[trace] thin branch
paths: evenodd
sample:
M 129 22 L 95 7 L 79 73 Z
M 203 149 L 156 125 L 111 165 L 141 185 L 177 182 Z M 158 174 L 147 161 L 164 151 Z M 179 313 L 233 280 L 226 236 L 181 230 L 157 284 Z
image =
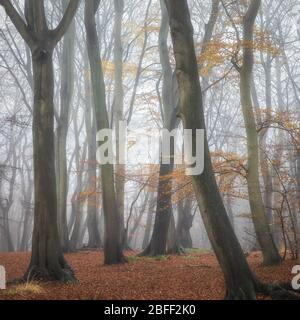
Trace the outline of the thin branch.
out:
M 55 29 L 51 31 L 52 35 L 52 38 L 55 44 L 59 42 L 66 32 L 70 25 L 75 15 L 79 5 L 80 1 L 81 0 L 70 0 L 69 4 L 59 24 Z
M 12 5 L 10 0 L 0 0 L 0 5 L 1 5 L 5 8 L 6 13 L 10 18 L 12 22 L 22 37 L 30 47 L 33 44 L 34 40 L 33 36 L 30 31 L 28 27 L 22 18 L 17 11 Z

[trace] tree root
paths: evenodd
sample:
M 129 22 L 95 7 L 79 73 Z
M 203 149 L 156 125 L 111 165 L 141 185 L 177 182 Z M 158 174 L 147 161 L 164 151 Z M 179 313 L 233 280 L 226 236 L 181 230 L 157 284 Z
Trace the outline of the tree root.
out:
M 269 297 L 273 300 L 300 300 L 300 290 L 294 290 L 290 283 L 280 283 L 276 284 L 268 283 L 262 281 L 254 274 L 252 274 L 252 281 L 250 278 L 248 282 L 243 281 L 239 283 L 232 282 L 232 286 L 227 287 L 227 290 L 225 298 L 227 300 L 256 300 L 258 295 Z
M 256 280 L 256 290 L 258 294 L 262 294 L 268 296 L 270 296 L 272 300 L 300 300 L 300 291 L 298 290 L 294 290 L 291 285 L 291 284 L 287 283 L 273 284 L 265 283 Z

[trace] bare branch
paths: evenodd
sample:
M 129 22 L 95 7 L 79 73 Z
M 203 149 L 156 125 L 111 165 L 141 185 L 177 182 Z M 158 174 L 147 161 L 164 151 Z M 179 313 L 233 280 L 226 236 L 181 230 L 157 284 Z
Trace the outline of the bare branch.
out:
M 59 42 L 69 27 L 75 15 L 79 5 L 80 1 L 81 0 L 70 0 L 69 4 L 59 24 L 55 29 L 51 31 L 54 42 L 55 43 Z
M 12 4 L 10 0 L 0 0 L 0 5 L 4 7 L 6 13 L 10 18 L 12 22 L 22 37 L 29 46 L 31 46 L 32 45 L 34 40 L 32 35 L 26 24 L 22 18 Z

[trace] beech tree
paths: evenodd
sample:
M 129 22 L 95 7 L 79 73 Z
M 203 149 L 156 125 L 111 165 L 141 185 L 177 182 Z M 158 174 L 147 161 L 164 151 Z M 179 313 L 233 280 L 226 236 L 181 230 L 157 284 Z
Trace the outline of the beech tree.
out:
M 269 265 L 273 265 L 279 263 L 281 259 L 273 239 L 268 221 L 260 189 L 259 176 L 259 157 L 258 136 L 251 96 L 251 82 L 253 67 L 253 63 L 254 59 L 253 54 L 253 30 L 255 21 L 261 2 L 260 0 L 253 0 L 251 3 L 243 21 L 243 61 L 242 66 L 238 66 L 236 60 L 234 63 L 240 74 L 240 81 L 241 103 L 246 130 L 247 140 L 247 154 L 248 158 L 247 177 L 247 182 L 250 206 L 254 225 L 258 241 L 262 250 L 263 256 L 264 264 Z
M 70 281 L 74 279 L 74 274 L 64 258 L 60 244 L 57 223 L 57 194 L 55 174 L 54 133 L 54 111 L 53 94 L 54 88 L 53 65 L 53 51 L 55 47 L 67 31 L 77 10 L 79 0 L 70 1 L 61 21 L 55 29 L 49 30 L 47 23 L 45 13 L 44 1 L 25 0 L 25 22 L 9 0 L 1 0 L 0 2 L 16 28 L 31 50 L 33 72 L 34 90 L 33 123 L 34 188 L 34 226 L 32 244 L 32 252 L 30 264 L 24 278 L 25 280 L 38 279 L 47 280 L 53 278 L 62 281 Z
M 208 236 L 221 267 L 224 275 L 226 286 L 226 299 L 255 299 L 258 292 L 262 292 L 272 294 L 276 286 L 267 285 L 258 280 L 250 269 L 240 245 L 232 227 L 221 197 L 213 172 L 211 159 L 208 145 L 206 137 L 205 141 L 204 160 L 205 165 L 203 174 L 192 176 L 192 181 L 195 194 Z M 204 113 L 202 100 L 202 96 L 193 37 L 193 32 L 187 0 L 165 0 L 169 15 L 174 54 L 176 63 L 176 72 L 179 88 L 180 104 L 180 110 L 179 114 L 185 129 L 193 129 L 192 150 L 195 150 L 196 136 L 196 129 L 205 129 Z M 248 11 L 252 13 L 253 7 L 257 6 L 257 1 L 253 0 Z M 278 290 L 290 295 L 279 286 Z M 244 19 L 250 18 L 246 15 Z
M 95 17 L 100 4 L 100 0 L 85 0 L 85 22 L 87 42 L 87 48 L 90 65 L 93 100 L 95 111 L 97 130 L 108 129 L 109 125 L 108 115 L 106 106 L 105 87 L 103 74 L 101 65 L 101 61 L 99 45 L 99 41 Z M 105 260 L 105 264 L 112 264 L 121 263 L 125 261 L 122 251 L 121 236 L 121 228 L 120 217 L 116 200 L 116 195 L 114 181 L 114 172 L 113 164 L 101 164 L 102 200 L 105 223 L 104 248 Z
M 143 255 L 151 255 L 153 256 L 166 254 L 168 229 L 169 229 L 171 218 L 173 214 L 171 197 L 172 181 L 170 175 L 174 167 L 174 139 L 172 139 L 170 145 L 170 159 L 160 159 L 159 180 L 158 179 L 157 201 L 156 212 L 152 237 L 149 244 L 142 254 Z M 169 51 L 167 43 L 169 32 L 168 14 L 164 2 L 161 0 L 161 14 L 162 16 L 159 37 L 159 46 L 160 60 L 162 67 L 162 79 L 163 83 L 162 94 L 162 111 L 163 127 L 171 132 L 177 125 L 177 120 L 176 116 L 177 108 L 177 86 L 176 77 L 173 77 L 173 72 L 169 58 Z M 175 247 L 173 251 L 177 251 Z
M 115 84 L 114 93 L 113 110 L 115 130 L 117 139 L 116 140 L 116 157 L 118 160 L 120 156 L 119 151 L 121 150 L 125 151 L 125 144 L 119 141 L 119 123 L 124 120 L 124 100 L 123 77 L 123 56 L 122 33 L 122 21 L 124 10 L 124 0 L 114 0 L 115 15 L 114 30 L 114 64 L 115 68 L 114 75 Z M 116 191 L 117 205 L 120 217 L 122 243 L 124 238 L 124 203 L 125 181 L 125 164 L 118 164 L 115 169 L 116 173 Z
M 74 66 L 75 44 L 75 33 L 76 35 L 75 21 L 72 21 L 68 30 L 63 40 L 63 45 L 61 63 L 61 76 L 60 99 L 60 109 L 59 114 L 56 118 L 57 123 L 58 123 L 56 131 L 56 163 L 58 202 L 58 221 L 59 231 L 63 252 L 67 252 L 70 251 L 69 237 L 67 223 L 67 204 L 68 186 L 67 163 L 67 156 L 66 152 L 67 144 L 67 138 L 70 116 L 70 111 L 72 102 L 74 87 Z M 68 4 L 68 0 L 62 0 L 62 9 L 65 10 Z

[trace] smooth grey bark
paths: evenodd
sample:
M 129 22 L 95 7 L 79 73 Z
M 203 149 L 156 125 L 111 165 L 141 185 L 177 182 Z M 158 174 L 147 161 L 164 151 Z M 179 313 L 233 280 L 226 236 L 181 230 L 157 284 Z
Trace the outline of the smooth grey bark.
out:
M 292 167 L 295 174 L 297 193 L 299 194 L 298 199 L 298 212 L 295 210 L 292 214 L 292 219 L 291 223 L 295 226 L 295 229 L 299 229 L 300 209 L 300 178 L 299 180 L 300 174 L 299 163 L 300 153 L 300 149 L 296 142 L 293 150 L 289 151 L 290 157 L 295 160 L 292 163 Z M 282 52 L 282 61 L 288 76 L 290 82 L 291 82 L 294 95 L 297 105 L 300 105 L 300 98 L 298 94 L 298 87 L 294 79 L 291 68 L 286 54 L 285 49 Z M 284 49 L 284 45 L 285 41 L 281 26 L 282 25 L 278 24 L 278 34 L 280 42 Z M 299 236 L 299 230 L 297 236 L 296 234 L 296 244 L 299 250 L 300 239 Z M 286 106 L 286 111 L 289 111 L 289 105 Z
M 84 166 L 84 162 L 86 158 L 87 148 L 87 143 L 84 144 L 82 154 L 80 157 L 79 150 L 79 142 L 77 137 L 76 141 L 77 147 L 76 154 L 75 159 L 76 157 L 76 167 L 78 172 L 76 180 L 76 187 L 73 194 L 72 199 L 72 214 L 74 217 L 74 223 L 71 234 L 70 239 L 70 248 L 73 250 L 77 250 L 80 246 L 81 242 L 80 240 L 80 236 L 83 224 L 83 216 L 84 214 L 83 209 L 85 202 L 84 200 L 80 198 L 80 193 L 84 191 L 85 186 L 89 184 L 84 180 L 84 171 L 83 173 Z M 77 129 L 74 133 L 76 134 Z M 87 211 L 87 216 L 89 213 Z
M 144 238 L 143 239 L 142 248 L 144 249 L 148 246 L 150 239 L 152 226 L 154 215 L 153 207 L 154 205 L 154 198 L 152 194 L 149 201 L 147 216 L 145 228 Z
M 282 286 L 263 283 L 252 273 L 236 236 L 232 227 L 225 208 L 214 176 L 207 138 L 206 136 L 204 143 L 204 170 L 202 174 L 192 176 L 192 181 L 195 194 L 206 230 L 212 246 L 222 269 L 226 285 L 226 299 L 256 299 L 256 293 L 263 293 L 275 298 L 279 296 L 286 298 L 299 299 L 292 293 L 286 290 L 291 290 L 291 285 Z M 169 14 L 171 33 L 176 64 L 176 72 L 179 88 L 180 104 L 180 115 L 185 129 L 191 129 L 193 132 L 192 150 L 196 150 L 196 129 L 205 129 L 205 123 L 202 96 L 193 37 L 193 27 L 191 21 L 187 0 L 165 0 Z M 253 12 L 260 6 L 260 0 L 252 0 L 248 12 L 251 17 Z M 247 15 L 245 19 L 249 18 Z
M 100 1 L 90 0 L 85 0 L 85 22 L 87 41 L 87 47 L 90 65 L 93 99 L 96 118 L 97 130 L 108 129 L 109 125 L 108 114 L 106 105 L 105 88 L 104 79 L 102 70 L 98 35 L 95 17 Z M 101 171 L 102 202 L 103 208 L 105 225 L 104 246 L 105 264 L 114 264 L 121 263 L 125 261 L 122 251 L 120 223 L 120 216 L 118 211 L 114 181 L 114 172 L 112 164 L 101 164 Z
M 129 214 L 126 222 L 124 231 L 123 240 L 123 247 L 128 250 L 131 250 L 130 244 L 132 240 L 134 234 L 138 227 L 141 220 L 149 198 L 149 192 L 147 193 L 146 194 L 142 207 L 134 223 L 134 224 L 133 228 L 132 228 L 129 233 L 129 224 L 131 219 L 133 215 L 134 207 L 135 205 L 138 201 L 142 192 L 146 187 L 147 185 L 147 181 L 145 184 L 144 182 L 138 191 L 138 192 L 136 196 L 132 202 L 130 206 Z
M 212 39 L 213 35 L 213 32 L 218 18 L 220 7 L 220 0 L 212 0 L 211 11 L 210 16 L 208 21 L 205 25 L 205 30 L 203 38 L 201 50 L 201 54 L 199 55 L 203 56 L 206 53 L 209 48 L 209 44 Z M 209 85 L 209 77 L 209 75 L 202 76 L 202 88 L 206 89 Z M 203 94 L 203 101 L 205 105 L 206 95 L 206 90 Z M 199 68 L 200 70 L 203 66 L 203 64 L 201 65 L 200 63 Z
M 282 82 L 281 68 L 282 66 L 280 57 L 277 56 L 275 59 L 276 79 L 276 95 L 278 108 L 282 113 L 285 109 L 285 107 L 282 95 L 283 93 L 281 80 Z M 281 225 L 280 218 L 277 213 L 274 219 L 274 225 L 273 234 L 274 240 L 277 246 L 280 247 L 281 241 L 281 233 L 283 238 Z M 281 130 L 279 130 L 277 138 L 277 142 L 278 146 L 276 149 L 276 158 L 280 164 L 281 160 L 282 162 L 283 153 L 284 137 L 284 132 Z M 275 196 L 277 192 L 281 192 L 280 180 L 276 173 L 277 167 L 275 163 L 272 168 L 272 174 L 274 177 L 273 188 L 274 186 L 274 200 L 276 200 Z
M 124 103 L 123 74 L 123 56 L 122 33 L 122 21 L 124 10 L 124 0 L 114 0 L 115 17 L 114 28 L 114 80 L 115 81 L 114 92 L 113 112 L 116 137 L 116 158 L 120 163 L 120 150 L 125 151 L 125 146 L 119 138 L 119 125 L 120 121 L 124 121 Z M 125 180 L 126 169 L 124 164 L 118 163 L 115 167 L 115 177 L 116 197 L 117 205 L 120 217 L 121 239 L 125 239 L 123 234 L 125 230 L 124 213 L 124 202 Z M 125 249 L 126 244 L 123 242 L 123 246 Z
M 75 42 L 75 33 L 76 35 L 75 20 L 70 25 L 68 30 L 65 35 L 63 41 L 63 45 L 61 61 L 61 73 L 60 96 L 60 112 L 59 117 L 56 118 L 57 122 L 56 137 L 56 168 L 57 190 L 58 222 L 60 239 L 63 252 L 69 252 L 70 250 L 69 238 L 67 220 L 67 205 L 68 185 L 67 162 L 66 150 L 68 129 L 69 127 L 69 115 L 72 102 L 74 87 L 74 64 Z M 66 10 L 68 2 L 67 0 L 62 0 L 62 6 L 63 10 Z
M 34 213 L 34 226 L 32 244 L 32 252 L 30 264 L 23 279 L 29 280 L 36 279 L 45 280 L 54 279 L 62 281 L 74 281 L 74 275 L 72 270 L 64 259 L 59 240 L 57 221 L 57 195 L 55 173 L 54 132 L 54 109 L 53 96 L 54 86 L 53 63 L 53 52 L 54 48 L 67 30 L 77 10 L 79 0 L 70 1 L 67 9 L 57 27 L 53 30 L 48 29 L 44 8 L 44 1 L 25 0 L 25 11 L 26 23 L 18 13 L 10 1 L 1 0 L 0 5 L 2 5 L 18 31 L 30 48 L 32 56 L 34 91 L 33 120 L 33 147 L 34 169 L 34 196 L 35 200 Z
M 22 170 L 21 175 L 22 201 L 23 215 L 23 228 L 21 237 L 20 242 L 20 247 L 19 247 L 21 251 L 27 251 L 31 243 L 29 243 L 32 231 L 33 211 L 32 202 L 33 204 L 33 182 L 31 174 L 31 169 L 28 164 L 25 155 L 26 150 L 27 146 L 26 142 L 23 151 L 23 158 L 22 160 L 26 169 L 26 175 Z
M 172 180 L 170 176 L 174 167 L 174 141 L 172 138 L 170 145 L 170 156 L 169 163 L 164 163 L 165 159 L 160 158 L 160 164 L 158 184 L 156 212 L 152 237 L 146 249 L 140 254 L 153 256 L 166 254 L 168 233 L 171 218 L 173 214 L 172 209 Z M 161 24 L 159 36 L 159 46 L 160 60 L 162 68 L 162 79 L 163 83 L 162 94 L 162 111 L 163 127 L 171 132 L 176 127 L 177 123 L 176 112 L 177 114 L 177 83 L 176 78 L 173 74 L 172 67 L 169 58 L 169 51 L 167 42 L 169 31 L 169 24 L 168 13 L 164 2 L 161 0 Z M 176 243 L 175 242 L 171 245 L 175 251 Z
M 15 250 L 11 232 L 10 229 L 9 213 L 13 203 L 14 193 L 14 185 L 16 181 L 17 175 L 17 162 L 16 147 L 16 143 L 14 137 L 11 137 L 11 139 L 8 152 L 7 159 L 5 163 L 10 159 L 12 160 L 12 165 L 10 169 L 11 175 L 9 181 L 7 197 L 0 197 L 0 234 L 2 238 L 1 243 L 2 251 L 7 252 L 11 252 Z M 4 173 L 6 168 L 4 163 L 4 167 L 0 169 L 0 194 L 4 193 L 3 186 L 3 179 Z
M 144 39 L 138 63 L 137 70 L 133 87 L 133 89 L 130 101 L 128 114 L 127 117 L 127 125 L 129 125 L 132 119 L 133 111 L 134 111 L 134 107 L 137 95 L 137 92 L 140 80 L 142 75 L 143 69 L 143 64 L 146 53 L 149 36 L 148 26 L 149 24 L 149 14 L 152 2 L 152 0 L 149 0 L 146 11 L 145 15 L 144 24 Z
M 194 215 L 192 212 L 192 206 L 191 199 L 187 198 L 182 202 L 178 203 L 178 213 L 177 232 L 178 236 L 180 245 L 184 248 L 192 248 L 193 246 L 190 230 L 191 229 L 193 225 Z
M 227 214 L 213 173 L 211 160 L 207 140 L 205 138 L 205 152 L 204 156 L 205 164 L 204 172 L 200 175 L 192 176 L 194 190 L 207 233 L 223 272 L 227 289 L 226 297 L 229 299 L 255 299 L 256 286 L 253 275 L 244 256 L 242 249 L 234 233 Z M 191 23 L 187 0 L 165 0 L 169 14 L 172 39 L 176 64 L 176 73 L 179 85 L 180 99 L 180 116 L 183 122 L 184 128 L 193 130 L 194 135 L 193 140 L 193 148 L 195 148 L 195 137 L 196 129 L 205 129 L 204 115 L 200 83 L 193 37 L 193 28 Z
M 254 60 L 253 47 L 253 31 L 254 25 L 261 1 L 259 0 L 252 0 L 252 1 L 246 14 L 243 19 L 243 40 L 244 44 L 243 49 L 243 63 L 239 70 L 240 76 L 240 83 L 241 103 L 247 138 L 247 161 L 248 165 L 247 170 L 247 183 L 249 199 L 252 217 L 257 239 L 262 251 L 263 257 L 263 261 L 265 265 L 272 265 L 280 263 L 281 258 L 276 247 L 272 236 L 265 209 L 260 188 L 259 175 L 259 156 L 258 135 L 251 97 L 251 80 L 253 69 Z
M 88 248 L 100 248 L 102 245 L 101 238 L 98 226 L 99 226 L 100 215 L 99 212 L 99 205 L 100 207 L 98 192 L 98 179 L 96 153 L 97 148 L 96 137 L 97 132 L 96 127 L 95 114 L 92 102 L 91 95 L 91 87 L 90 78 L 85 81 L 86 112 L 85 119 L 87 136 L 88 144 L 88 188 L 87 211 L 87 220 L 86 218 L 89 241 L 88 239 Z M 85 58 L 86 69 L 88 69 L 88 57 Z
M 231 196 L 229 195 L 227 195 L 225 199 L 226 200 L 225 204 L 227 212 L 228 212 L 228 216 L 232 226 L 233 230 L 235 230 L 234 213 L 232 209 L 232 201 L 233 203 Z
M 139 226 L 144 214 L 149 201 L 150 195 L 150 194 L 148 191 L 145 195 L 142 206 L 139 211 L 139 213 L 137 217 L 134 222 L 132 229 L 131 228 L 130 233 L 128 229 L 127 228 L 127 232 L 129 232 L 127 238 L 127 243 L 129 247 L 132 242 L 133 237 Z
M 274 229 L 273 213 L 272 209 L 273 195 L 273 179 L 271 173 L 271 169 L 269 164 L 269 160 L 267 154 L 267 146 L 268 128 L 265 128 L 260 131 L 258 136 L 259 144 L 259 156 L 261 172 L 263 180 L 264 186 L 264 190 L 263 199 L 265 207 L 265 211 L 267 216 L 268 222 L 271 227 L 271 234 Z M 261 53 L 261 59 L 265 74 L 265 88 L 266 114 L 265 121 L 268 122 L 271 116 L 272 102 L 272 60 L 273 58 L 270 52 L 268 52 L 265 61 Z M 267 31 L 268 33 L 268 27 L 266 27 Z M 268 26 L 268 20 L 267 23 Z
M 80 141 L 79 137 L 84 125 L 84 119 L 78 124 L 77 120 L 78 118 L 78 107 L 75 111 L 73 124 L 74 128 L 74 141 L 75 139 L 74 158 L 75 166 L 77 174 L 76 175 L 76 185 L 71 200 L 71 216 L 69 222 L 70 224 L 68 228 L 70 231 L 70 247 L 73 251 L 77 250 L 80 246 L 80 233 L 82 228 L 84 212 L 83 208 L 86 202 L 84 197 L 80 196 L 84 192 L 88 182 L 88 177 L 89 173 L 84 176 L 84 170 L 87 157 L 88 137 L 85 141 L 81 151 Z M 89 214 L 89 211 L 86 213 Z
M 168 231 L 167 235 L 166 252 L 168 254 L 180 254 L 184 252 L 184 251 L 180 244 L 179 240 L 180 240 L 177 234 L 177 231 L 175 222 L 175 218 L 173 214 L 172 214 L 170 219 Z

